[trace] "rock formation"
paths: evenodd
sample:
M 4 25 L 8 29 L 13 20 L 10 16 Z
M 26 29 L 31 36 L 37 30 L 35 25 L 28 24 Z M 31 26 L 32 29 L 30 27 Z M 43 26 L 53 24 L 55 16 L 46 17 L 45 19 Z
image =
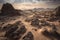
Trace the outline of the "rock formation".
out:
M 14 9 L 14 8 L 11 4 L 7 3 L 5 5 L 4 3 L 1 9 L 1 14 L 0 15 L 3 16 L 1 15 L 6 16 L 11 16 L 20 15 L 20 13 Z

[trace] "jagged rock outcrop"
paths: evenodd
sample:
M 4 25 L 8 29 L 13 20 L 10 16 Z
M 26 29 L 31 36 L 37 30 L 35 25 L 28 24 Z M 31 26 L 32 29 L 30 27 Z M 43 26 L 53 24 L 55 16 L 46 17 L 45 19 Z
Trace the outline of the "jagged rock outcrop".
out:
M 4 3 L 1 9 L 1 14 L 0 15 L 3 16 L 1 15 L 6 16 L 13 16 L 20 15 L 20 13 L 14 9 L 14 8 L 11 4 L 7 3 L 5 5 Z

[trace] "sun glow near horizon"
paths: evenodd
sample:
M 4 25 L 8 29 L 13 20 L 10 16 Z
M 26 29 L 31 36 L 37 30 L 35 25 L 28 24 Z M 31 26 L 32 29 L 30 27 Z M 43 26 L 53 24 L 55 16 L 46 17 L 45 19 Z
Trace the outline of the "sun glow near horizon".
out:
M 49 5 L 44 2 L 39 2 L 41 3 L 14 3 L 12 4 L 15 9 L 22 9 L 23 10 L 28 9 L 39 8 L 56 8 L 58 6 L 54 5 Z M 0 5 L 0 10 L 2 6 L 3 5 Z
M 54 8 L 58 6 L 54 5 L 50 6 L 52 5 L 48 5 L 44 3 L 21 3 L 19 4 L 13 4 L 14 8 L 19 9 L 28 9 L 39 8 Z

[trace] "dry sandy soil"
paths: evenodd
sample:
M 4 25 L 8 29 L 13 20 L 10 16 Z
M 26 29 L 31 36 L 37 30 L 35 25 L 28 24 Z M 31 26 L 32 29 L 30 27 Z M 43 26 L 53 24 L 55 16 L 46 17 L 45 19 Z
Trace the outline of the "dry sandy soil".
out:
M 23 34 L 19 40 L 24 40 L 23 37 L 29 33 L 27 32 L 31 32 L 33 36 L 32 38 L 34 38 L 32 40 L 60 40 L 59 38 L 60 36 L 60 25 L 59 21 L 52 21 L 54 22 L 47 21 L 47 18 L 44 18 L 44 15 L 34 14 L 28 16 L 28 14 L 23 15 L 25 16 L 20 16 L 15 18 L 15 19 L 14 21 L 12 17 L 12 20 L 7 21 L 9 22 L 6 21 L 6 22 L 2 24 L 2 22 L 0 22 L 0 28 L 2 25 L 2 29 L 5 25 L 12 24 L 13 24 L 17 22 L 17 21 L 21 21 L 23 24 L 23 26 L 24 24 L 26 29 L 27 29 L 25 33 Z M 32 21 L 28 22 L 25 20 L 31 18 L 34 20 L 33 16 L 35 15 L 36 16 L 37 15 L 42 16 L 38 19 L 43 20 L 49 23 L 50 24 L 56 25 L 54 26 L 57 28 L 56 32 L 57 30 L 56 36 L 49 36 L 54 34 L 47 35 L 49 34 L 46 35 L 48 36 L 43 35 L 42 31 L 43 32 L 46 30 L 49 32 L 53 31 L 52 32 L 55 30 L 51 27 L 47 26 L 40 26 L 43 28 L 38 28 L 36 25 L 36 27 L 32 25 L 31 24 Z M 0 32 L 0 36 L 1 40 L 3 40 L 3 38 L 6 32 Z M 30 40 L 32 39 L 24 39 L 26 40 Z M 59 36 L 57 39 L 58 34 Z M 23 28 L 23 30 L 24 30 L 24 29 Z M 27 38 L 28 38 L 28 37 L 27 36 Z M 5 40 L 5 39 L 4 38 L 4 40 Z

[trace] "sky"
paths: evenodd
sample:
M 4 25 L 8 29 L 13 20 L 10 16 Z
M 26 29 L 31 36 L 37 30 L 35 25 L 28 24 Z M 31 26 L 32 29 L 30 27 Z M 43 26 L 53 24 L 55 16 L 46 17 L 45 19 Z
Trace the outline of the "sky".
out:
M 7 3 L 5 2 L 12 3 L 24 3 L 24 2 L 28 3 L 28 2 L 32 3 L 43 2 L 49 3 L 47 2 L 54 3 L 60 3 L 60 0 L 0 0 L 0 3 Z
M 0 0 L 0 5 L 1 3 L 11 3 L 11 4 L 14 4 L 15 7 L 19 9 L 20 7 L 18 7 L 23 5 L 25 6 L 28 5 L 28 9 L 30 6 L 32 7 L 32 6 L 34 7 L 35 6 L 35 7 L 45 7 L 46 8 L 46 7 L 56 7 L 56 6 L 60 6 L 60 0 Z M 21 3 L 24 3 L 24 4 L 21 4 Z M 26 5 L 24 5 L 25 3 Z M 16 5 L 18 5 L 16 6 Z M 15 4 L 14 3 L 15 3 Z M 24 8 L 24 7 L 23 8 Z

